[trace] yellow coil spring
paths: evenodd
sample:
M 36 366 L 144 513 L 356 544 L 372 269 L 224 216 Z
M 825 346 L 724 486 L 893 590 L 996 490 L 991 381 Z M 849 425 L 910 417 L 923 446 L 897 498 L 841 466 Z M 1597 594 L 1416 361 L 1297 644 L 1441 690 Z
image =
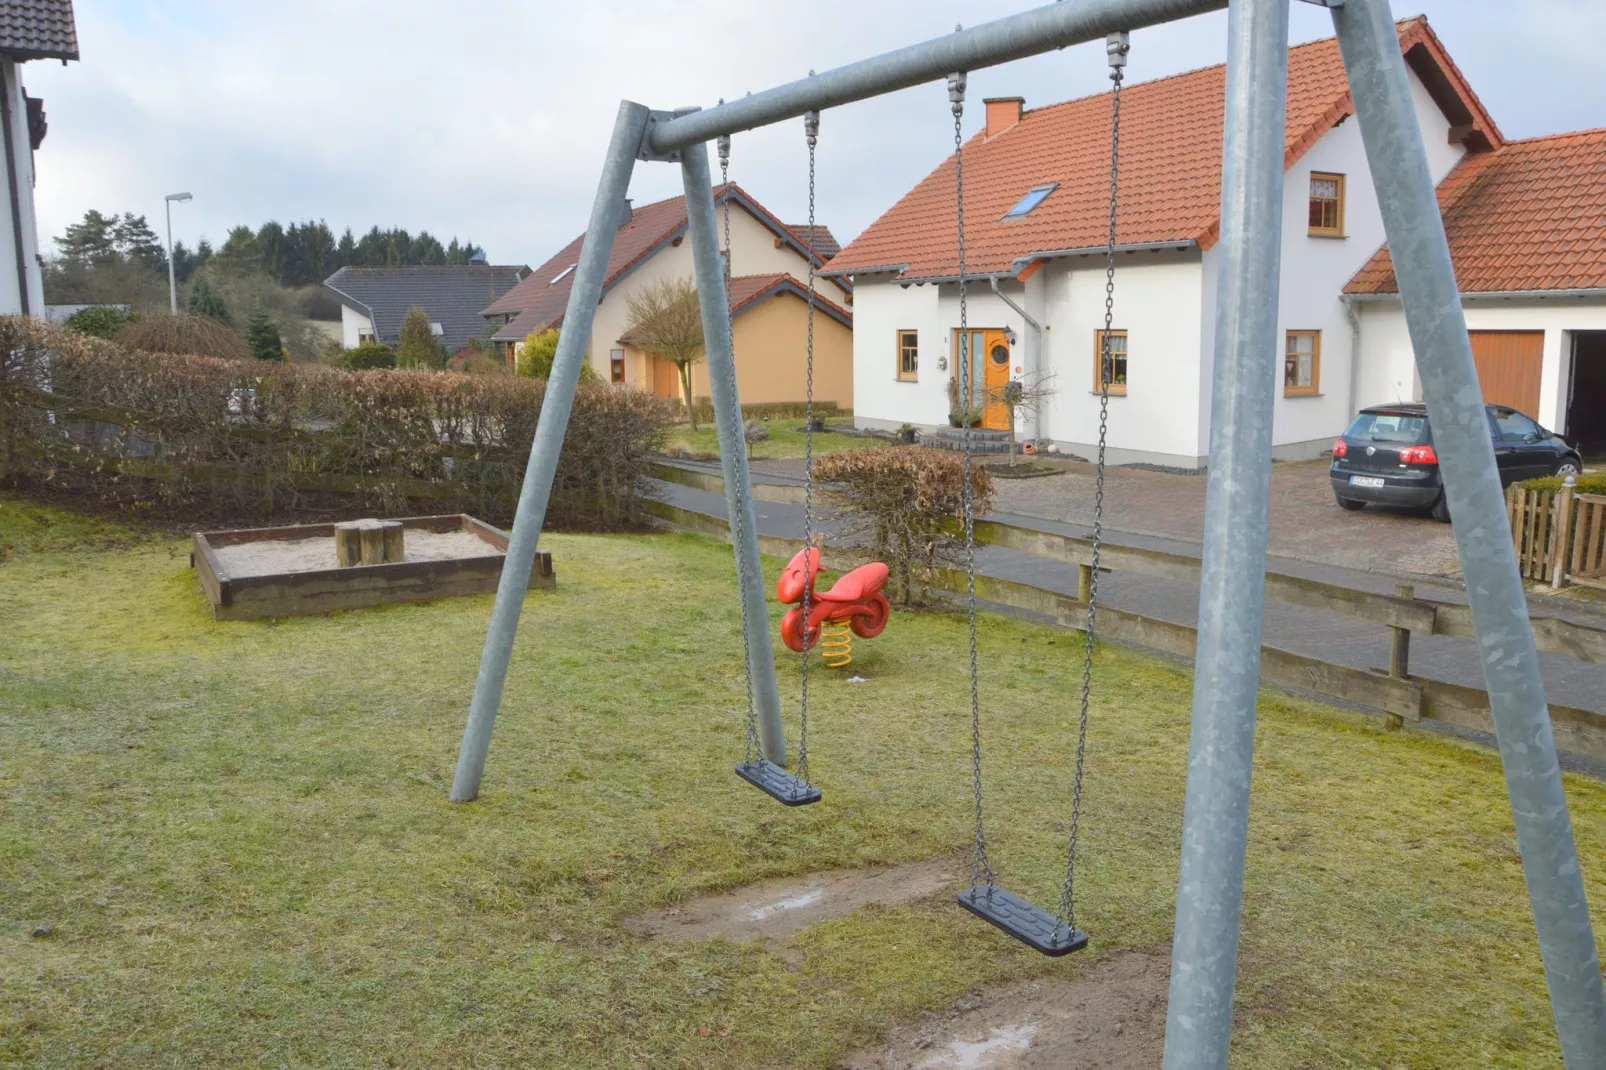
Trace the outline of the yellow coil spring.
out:
M 852 662 L 852 642 L 853 634 L 848 624 L 834 623 L 825 623 L 820 626 L 819 653 L 825 664 L 832 668 L 843 668 Z

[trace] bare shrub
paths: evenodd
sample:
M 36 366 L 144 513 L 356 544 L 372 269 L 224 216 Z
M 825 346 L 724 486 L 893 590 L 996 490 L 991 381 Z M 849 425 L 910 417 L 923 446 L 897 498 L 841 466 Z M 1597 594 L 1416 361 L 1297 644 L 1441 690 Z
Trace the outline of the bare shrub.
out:
M 126 348 L 156 354 L 197 355 L 229 360 L 246 360 L 252 357 L 251 349 L 237 332 L 209 317 L 183 313 L 175 314 L 164 313 L 148 315 L 116 332 L 115 341 Z
M 827 501 L 840 511 L 851 533 L 863 540 L 867 551 L 890 566 L 889 594 L 903 604 L 925 601 L 935 569 L 962 565 L 962 541 L 951 533 L 962 514 L 965 481 L 963 458 L 957 454 L 910 446 L 832 454 L 815 461 L 816 478 L 827 484 L 824 491 Z M 972 466 L 971 483 L 975 512 L 979 515 L 991 507 L 994 491 L 990 478 L 979 466 Z

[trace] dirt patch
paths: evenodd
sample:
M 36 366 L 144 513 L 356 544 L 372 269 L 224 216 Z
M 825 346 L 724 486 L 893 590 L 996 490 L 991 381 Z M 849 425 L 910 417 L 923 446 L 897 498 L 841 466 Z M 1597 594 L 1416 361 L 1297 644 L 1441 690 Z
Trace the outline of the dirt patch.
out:
M 679 907 L 649 913 L 624 922 L 630 931 L 651 939 L 681 941 L 723 938 L 738 942 L 757 940 L 779 941 L 823 921 L 844 916 L 868 904 L 897 905 L 925 899 L 947 890 L 960 876 L 962 867 L 952 859 L 944 858 L 924 862 L 856 870 L 831 871 L 762 882 L 730 892 L 700 897 Z
M 1073 979 L 1039 981 L 964 997 L 946 1012 L 913 1024 L 895 1027 L 885 1047 L 857 1054 L 843 1063 L 844 1070 L 1032 1070 L 1036 1068 L 1131 1070 L 1151 1070 L 1162 1062 L 1170 957 L 1157 951 L 1121 954 L 1094 965 Z
M 227 575 L 232 578 L 339 568 L 332 536 L 309 539 L 275 539 L 246 542 L 215 547 L 213 551 Z M 435 532 L 419 529 L 408 529 L 405 534 L 405 562 L 449 560 L 482 556 L 500 555 L 500 551 L 473 533 L 461 531 Z

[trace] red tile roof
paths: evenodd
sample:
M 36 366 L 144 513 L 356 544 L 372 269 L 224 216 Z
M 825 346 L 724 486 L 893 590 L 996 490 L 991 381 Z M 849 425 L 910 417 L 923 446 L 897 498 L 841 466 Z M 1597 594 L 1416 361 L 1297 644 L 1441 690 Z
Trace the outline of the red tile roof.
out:
M 1102 247 L 1107 239 L 1111 95 L 1107 93 L 1025 112 L 1020 121 L 990 139 L 979 133 L 963 146 L 968 274 L 1012 274 L 1037 255 Z M 1195 243 L 1208 248 L 1218 236 L 1226 69 L 1224 64 L 1122 89 L 1121 189 L 1116 230 L 1120 244 Z M 829 263 L 831 273 L 901 271 L 903 279 L 949 279 L 958 274 L 952 155 Z M 1354 111 L 1336 40 L 1326 39 L 1290 49 L 1285 166 L 1291 166 L 1329 129 Z M 1501 136 L 1422 17 L 1399 23 L 1401 46 L 1439 104 L 1486 143 L 1499 145 Z M 1024 219 L 1005 221 L 1002 216 L 1033 187 L 1058 182 L 1058 188 Z
M 485 317 L 513 314 L 517 317 L 493 336 L 497 340 L 523 340 L 531 331 L 560 324 L 565 312 L 575 273 L 570 269 L 577 263 L 584 236 L 583 232 L 515 287 L 483 310 Z M 683 195 L 633 209 L 631 220 L 616 233 L 603 284 L 605 293 L 660 248 L 681 238 L 688 224 Z M 736 184 L 729 185 L 732 202 L 747 209 L 750 214 L 803 254 L 808 248 L 801 238 Z M 715 186 L 716 205 L 723 202 L 726 187 Z M 817 263 L 825 259 L 815 252 Z
M 733 320 L 755 307 L 769 297 L 784 295 L 793 296 L 802 301 L 807 301 L 807 287 L 805 282 L 787 273 L 773 273 L 745 276 L 736 276 L 731 279 L 731 315 Z M 852 324 L 851 312 L 825 297 L 817 288 L 815 297 L 817 313 L 831 318 L 851 328 Z M 636 328 L 632 325 L 621 337 L 619 341 L 629 341 Z
M 1606 288 L 1606 128 L 1506 143 L 1500 150 L 1467 156 L 1439 186 L 1439 200 L 1460 291 L 1464 293 L 1485 293 Z M 1398 287 L 1387 245 L 1345 286 L 1346 294 L 1398 293 Z

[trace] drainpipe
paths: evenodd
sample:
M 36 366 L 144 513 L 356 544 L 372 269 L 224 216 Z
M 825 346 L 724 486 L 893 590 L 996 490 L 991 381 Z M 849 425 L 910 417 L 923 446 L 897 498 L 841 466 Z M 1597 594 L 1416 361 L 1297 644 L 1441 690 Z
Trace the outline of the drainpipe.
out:
M 29 297 L 18 177 L 16 161 L 12 100 L 14 85 L 20 82 L 19 73 L 14 63 L 7 61 L 0 70 L 0 110 L 0 126 L 3 130 L 3 149 L 5 153 L 10 205 L 10 214 L 14 239 L 15 265 L 19 290 L 19 309 L 22 315 L 32 315 Z
M 1362 329 L 1357 307 L 1353 295 L 1341 293 L 1340 297 L 1351 327 L 1351 358 L 1348 389 L 1348 409 L 1346 413 L 1346 423 L 1358 410 L 1358 396 Z
M 1031 329 L 1034 336 L 1034 344 L 1032 348 L 1032 367 L 1038 379 L 1041 379 L 1042 326 L 1027 313 L 1024 308 L 1000 289 L 998 275 L 989 277 L 992 292 L 1011 309 L 1016 312 Z M 1037 442 L 1041 437 L 1041 411 L 1036 407 L 1029 409 L 1032 425 L 1032 433 L 1030 441 Z

